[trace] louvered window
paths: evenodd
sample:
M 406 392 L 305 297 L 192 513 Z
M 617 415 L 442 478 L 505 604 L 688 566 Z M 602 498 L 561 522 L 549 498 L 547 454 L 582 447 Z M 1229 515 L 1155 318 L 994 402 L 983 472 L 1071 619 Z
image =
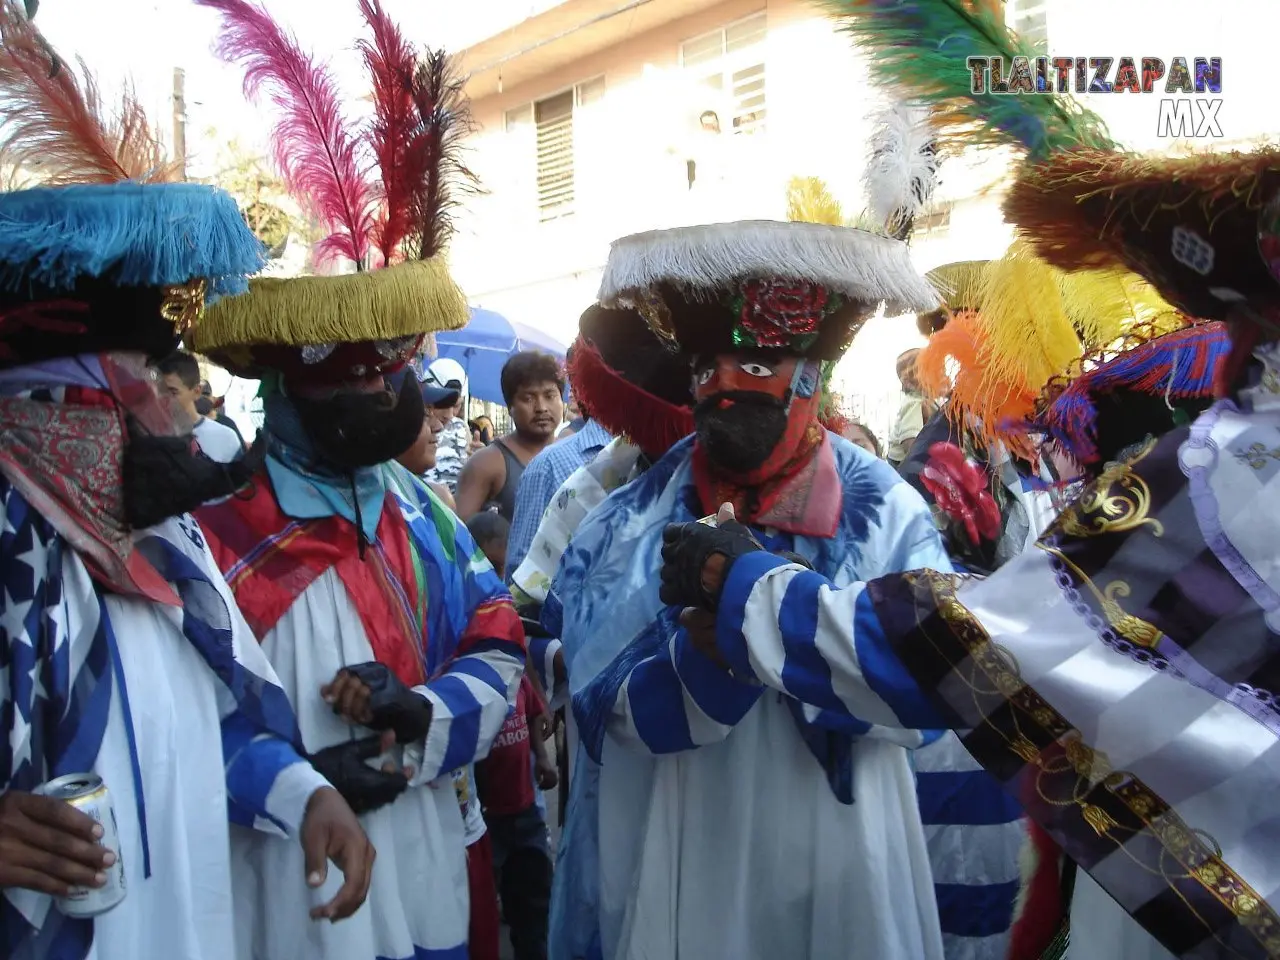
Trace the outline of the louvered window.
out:
M 574 196 L 574 166 L 573 133 L 574 91 L 570 90 L 534 103 L 534 116 L 536 127 L 536 148 L 537 198 L 540 220 L 545 221 L 568 215 L 573 212 Z
M 545 222 L 573 214 L 576 197 L 575 174 L 575 119 L 582 119 L 581 111 L 602 100 L 605 92 L 605 78 L 601 76 L 583 82 L 561 93 L 506 111 L 503 126 L 512 139 L 518 168 L 526 162 L 531 139 L 534 154 L 535 190 L 539 221 Z M 522 175 L 515 179 L 529 189 Z
M 764 131 L 766 118 L 766 69 L 765 64 L 766 14 L 762 12 L 682 43 L 680 53 L 682 68 L 708 90 L 708 110 L 716 113 L 722 129 L 735 134 L 750 134 Z

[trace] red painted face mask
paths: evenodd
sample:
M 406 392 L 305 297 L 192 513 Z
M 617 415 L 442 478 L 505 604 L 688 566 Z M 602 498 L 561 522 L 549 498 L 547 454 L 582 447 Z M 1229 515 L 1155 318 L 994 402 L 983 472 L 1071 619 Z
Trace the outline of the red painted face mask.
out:
M 784 475 L 811 451 L 823 435 L 817 419 L 820 396 L 818 364 L 782 354 L 745 353 L 720 355 L 695 363 L 694 397 L 696 404 L 694 414 L 699 446 L 705 457 L 708 471 L 746 488 L 759 486 Z

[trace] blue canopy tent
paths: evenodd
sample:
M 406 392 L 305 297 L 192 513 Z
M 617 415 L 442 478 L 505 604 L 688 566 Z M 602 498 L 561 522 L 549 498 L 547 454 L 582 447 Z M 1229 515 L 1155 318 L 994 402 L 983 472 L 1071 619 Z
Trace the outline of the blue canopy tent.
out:
M 496 404 L 504 404 L 500 383 L 501 369 L 513 354 L 526 350 L 539 350 L 553 355 L 563 363 L 566 352 L 565 346 L 546 334 L 520 323 L 512 321 L 493 311 L 471 308 L 469 323 L 462 329 L 435 334 L 438 356 L 451 358 L 459 363 L 467 374 L 469 389 L 473 397 Z

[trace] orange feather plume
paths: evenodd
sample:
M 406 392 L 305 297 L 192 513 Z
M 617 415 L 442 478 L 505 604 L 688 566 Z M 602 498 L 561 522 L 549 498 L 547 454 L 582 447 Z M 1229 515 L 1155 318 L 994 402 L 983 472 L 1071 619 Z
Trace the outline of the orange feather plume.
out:
M 61 59 L 13 0 L 0 0 L 0 124 L 7 132 L 0 144 L 0 158 L 10 165 L 29 170 L 35 178 L 46 184 L 111 183 L 126 180 L 153 181 L 171 179 L 174 168 L 165 164 L 161 147 L 131 89 L 125 90 L 119 110 L 109 119 L 105 119 L 99 89 L 82 61 L 78 75 Z
M 973 435 L 987 446 L 998 441 L 1025 459 L 1034 459 L 1034 452 L 1020 426 L 1034 411 L 1037 391 L 1021 381 L 1014 383 L 992 376 L 991 354 L 979 313 L 972 310 L 961 310 L 952 314 L 946 326 L 931 336 L 929 342 L 917 355 L 916 375 L 926 395 L 934 399 L 947 398 L 946 413 L 958 428 Z

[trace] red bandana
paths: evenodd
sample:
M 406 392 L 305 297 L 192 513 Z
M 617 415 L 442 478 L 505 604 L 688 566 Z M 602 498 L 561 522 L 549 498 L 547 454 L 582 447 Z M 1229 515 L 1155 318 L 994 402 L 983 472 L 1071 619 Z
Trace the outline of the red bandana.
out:
M 75 386 L 66 387 L 61 404 L 20 397 L 0 397 L 0 472 L 80 555 L 94 579 L 116 593 L 143 597 L 164 604 L 181 605 L 175 591 L 135 549 L 123 508 L 123 456 L 126 432 L 117 401 L 148 425 L 172 424 L 149 380 L 139 379 L 139 370 L 122 358 L 105 356 L 98 358 L 111 386 L 110 392 Z

